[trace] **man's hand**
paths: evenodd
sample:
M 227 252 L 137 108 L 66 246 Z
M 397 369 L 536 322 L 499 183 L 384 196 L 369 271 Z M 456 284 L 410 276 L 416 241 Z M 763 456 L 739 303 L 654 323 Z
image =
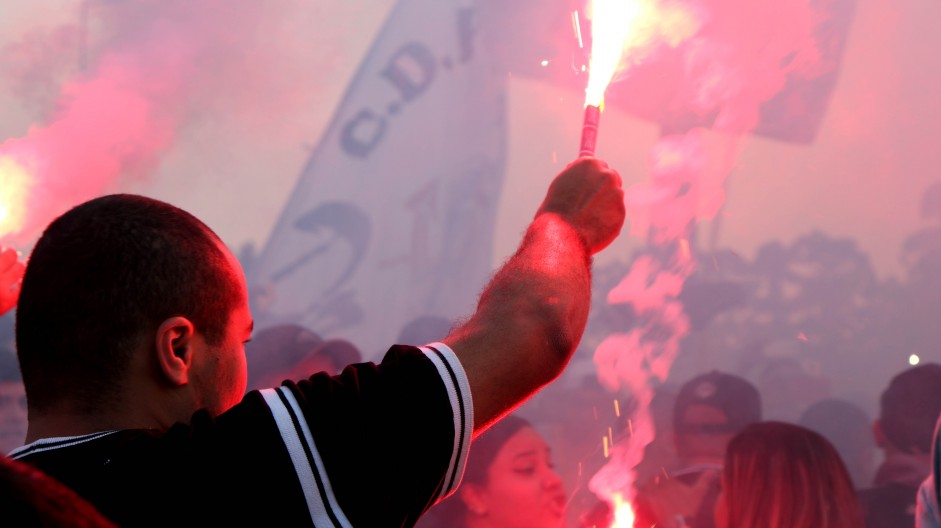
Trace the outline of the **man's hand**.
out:
M 606 163 L 593 157 L 583 157 L 571 163 L 553 181 L 542 204 L 537 212 L 537 216 L 544 214 L 556 214 L 573 227 L 585 243 L 590 253 L 594 254 L 605 248 L 618 236 L 625 219 L 625 209 L 621 178 L 616 171 L 610 169 Z
M 18 260 L 18 254 L 16 250 L 8 247 L 4 247 L 0 249 L 0 315 L 4 314 L 11 309 L 16 306 L 25 269 L 25 265 Z
M 556 177 L 517 251 L 494 276 L 482 294 L 475 314 L 444 340 L 458 356 L 468 377 L 474 402 L 475 433 L 481 432 L 493 421 L 506 414 L 560 374 L 571 358 L 584 332 L 589 312 L 591 291 L 590 256 L 610 244 L 620 231 L 625 215 L 620 176 L 603 162 L 592 158 L 582 158 L 572 163 Z

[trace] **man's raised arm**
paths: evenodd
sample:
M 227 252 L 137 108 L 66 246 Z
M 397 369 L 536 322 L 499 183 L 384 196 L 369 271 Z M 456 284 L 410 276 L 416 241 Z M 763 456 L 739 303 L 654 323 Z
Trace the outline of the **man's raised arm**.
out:
M 588 317 L 591 290 L 590 257 L 608 245 L 619 235 L 625 216 L 620 176 L 603 162 L 593 158 L 582 158 L 572 163 L 556 177 L 517 251 L 495 275 L 482 294 L 475 314 L 443 341 L 459 356 L 468 377 L 474 402 L 474 433 L 480 433 L 491 423 L 524 401 L 537 390 L 557 377 L 564 369 L 581 339 Z

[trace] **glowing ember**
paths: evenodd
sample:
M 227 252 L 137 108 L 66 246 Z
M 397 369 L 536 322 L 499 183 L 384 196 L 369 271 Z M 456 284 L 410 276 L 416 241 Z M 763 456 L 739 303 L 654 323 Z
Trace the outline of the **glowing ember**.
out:
M 26 168 L 11 157 L 0 157 L 0 237 L 19 232 L 23 228 L 26 218 L 26 210 L 25 206 L 30 189 L 33 183 L 33 178 Z
M 584 44 L 582 35 L 581 31 L 581 27 L 578 10 L 572 12 L 573 29 L 578 40 L 579 48 L 584 48 Z

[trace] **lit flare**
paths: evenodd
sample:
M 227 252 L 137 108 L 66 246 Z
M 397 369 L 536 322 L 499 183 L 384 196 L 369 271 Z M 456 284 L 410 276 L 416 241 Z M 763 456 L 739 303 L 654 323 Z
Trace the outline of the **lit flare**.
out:
M 0 156 L 0 238 L 17 233 L 24 228 L 26 220 L 26 207 L 29 191 L 33 184 L 34 179 L 25 166 L 8 156 Z
M 633 528 L 635 520 L 635 514 L 630 502 L 624 500 L 620 494 L 615 494 L 613 498 L 614 504 L 614 523 L 611 528 Z

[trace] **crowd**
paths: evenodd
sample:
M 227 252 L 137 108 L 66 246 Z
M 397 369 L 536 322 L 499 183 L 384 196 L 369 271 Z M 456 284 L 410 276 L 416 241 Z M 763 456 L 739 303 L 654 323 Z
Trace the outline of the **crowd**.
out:
M 0 250 L 0 336 L 0 512 L 26 526 L 261 525 L 316 526 L 400 526 L 476 528 L 609 527 L 615 518 L 612 504 L 587 492 L 583 476 L 603 466 L 607 453 L 566 415 L 599 416 L 592 400 L 612 397 L 590 379 L 549 411 L 525 416 L 520 407 L 563 373 L 585 330 L 591 291 L 591 258 L 617 237 L 625 216 L 620 176 L 600 161 L 585 157 L 557 174 L 515 253 L 485 287 L 475 312 L 459 322 L 430 315 L 409 322 L 379 362 L 370 362 L 349 340 L 321 338 L 313 329 L 289 323 L 254 329 L 242 267 L 214 232 L 192 215 L 167 203 L 135 195 L 105 195 L 74 207 L 49 225 L 24 265 L 13 250 Z M 648 447 L 644 464 L 651 468 L 633 490 L 634 528 L 825 528 L 940 527 L 941 467 L 941 365 L 927 363 L 898 373 L 883 390 L 875 419 L 848 401 L 826 398 L 808 406 L 796 420 L 765 419 L 764 394 L 744 376 L 712 370 L 686 380 L 674 393 L 661 386 L 651 406 L 659 440 Z M 607 438 L 612 442 L 627 434 L 631 400 L 616 395 Z M 578 458 L 578 481 L 572 487 L 572 458 Z

